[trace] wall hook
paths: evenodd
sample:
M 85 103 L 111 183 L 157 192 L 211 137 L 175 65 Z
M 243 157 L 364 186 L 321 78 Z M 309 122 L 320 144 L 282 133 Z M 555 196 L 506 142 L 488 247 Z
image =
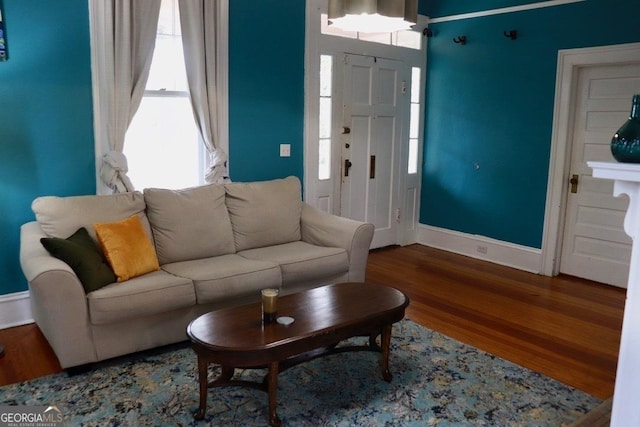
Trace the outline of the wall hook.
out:
M 466 44 L 466 36 L 462 35 L 464 36 L 459 36 L 453 39 L 454 43 L 458 43 L 464 45 Z
M 516 40 L 517 38 L 517 30 L 514 29 L 507 32 L 508 31 L 503 31 L 504 36 L 511 39 L 512 40 Z

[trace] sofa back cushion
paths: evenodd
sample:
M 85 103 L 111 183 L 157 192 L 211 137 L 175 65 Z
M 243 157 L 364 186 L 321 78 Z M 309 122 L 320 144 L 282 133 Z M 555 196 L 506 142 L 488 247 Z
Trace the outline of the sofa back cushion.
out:
M 146 232 L 151 239 L 152 236 L 150 226 L 145 213 L 145 204 L 143 194 L 139 192 L 132 192 L 109 195 L 95 195 L 60 197 L 54 196 L 45 196 L 36 198 L 32 203 L 32 209 L 43 231 L 50 237 L 66 238 L 70 236 L 80 228 L 85 227 L 93 240 L 98 241 L 93 224 L 119 221 L 134 215 L 138 215 Z
M 235 244 L 237 251 L 297 241 L 301 239 L 300 222 L 302 206 L 301 191 L 301 185 L 297 176 L 268 181 L 245 183 L 233 183 L 225 184 L 227 208 L 230 216 Z
M 158 259 L 161 265 L 174 262 L 211 257 L 235 252 L 232 230 L 228 212 L 225 205 L 225 190 L 223 185 L 212 184 L 180 190 L 156 189 L 144 189 L 144 197 L 147 207 L 147 213 L 154 237 Z

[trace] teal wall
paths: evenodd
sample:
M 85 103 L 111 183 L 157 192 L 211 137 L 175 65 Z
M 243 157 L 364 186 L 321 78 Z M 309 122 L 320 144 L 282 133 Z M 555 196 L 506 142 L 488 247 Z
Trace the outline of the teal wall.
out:
M 39 195 L 60 195 L 95 194 L 95 172 L 88 7 L 86 0 L 3 0 L 10 58 L 0 66 L 0 236 L 0 295 L 26 290 L 27 286 L 19 265 L 19 226 L 34 218 L 29 204 Z M 236 181 L 260 180 L 295 175 L 303 178 L 304 44 L 305 1 L 285 2 L 274 0 L 231 0 L 230 5 L 230 137 L 231 178 Z M 280 143 L 291 144 L 291 158 L 279 158 Z
M 44 195 L 95 194 L 95 177 L 88 10 L 87 0 L 4 0 L 3 17 L 6 25 L 9 60 L 0 64 L 0 236 L 0 294 L 26 290 L 26 284 L 19 263 L 19 226 L 34 218 L 29 205 L 36 196 Z
M 434 35 L 429 41 L 427 69 L 425 141 L 420 223 L 536 248 L 541 247 L 550 153 L 558 49 L 563 49 L 636 42 L 640 41 L 640 0 L 588 0 L 583 2 L 535 10 L 431 24 Z M 421 2 L 421 13 L 433 18 L 533 2 L 519 1 L 467 1 L 430 0 Z M 518 29 L 519 37 L 514 41 L 504 38 L 503 30 Z M 467 35 L 466 46 L 453 43 L 452 39 L 460 35 Z
M 294 175 L 303 179 L 304 76 L 304 56 L 305 2 L 301 0 L 292 1 L 272 0 L 230 0 L 230 25 L 229 104 L 230 124 L 230 178 L 235 181 L 263 180 Z M 279 146 L 283 143 L 291 145 L 291 157 L 279 158 Z

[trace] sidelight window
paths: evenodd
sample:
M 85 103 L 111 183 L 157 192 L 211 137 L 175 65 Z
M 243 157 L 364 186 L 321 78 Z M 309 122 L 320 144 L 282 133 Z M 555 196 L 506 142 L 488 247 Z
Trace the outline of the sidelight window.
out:
M 412 67 L 411 84 L 410 112 L 409 135 L 409 144 L 408 167 L 407 173 L 412 174 L 416 174 L 418 171 L 418 166 L 419 162 L 418 157 L 420 118 L 421 103 L 420 94 L 421 69 L 418 67 Z
M 331 120 L 332 110 L 332 79 L 333 57 L 330 55 L 321 55 L 320 60 L 320 83 L 319 128 L 319 149 L 318 180 L 327 180 L 331 178 L 331 130 L 332 124 Z

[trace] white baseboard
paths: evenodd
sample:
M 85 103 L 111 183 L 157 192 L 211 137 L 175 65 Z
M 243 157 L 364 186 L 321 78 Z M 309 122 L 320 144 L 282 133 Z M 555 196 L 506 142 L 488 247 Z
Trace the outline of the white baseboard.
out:
M 470 234 L 419 224 L 418 229 L 418 243 L 428 246 L 507 266 L 541 275 L 541 262 L 542 258 L 540 249 L 527 247 L 493 239 L 483 236 Z
M 13 294 L 0 295 L 0 329 L 3 329 L 18 326 L 34 322 L 32 315 L 30 304 L 30 296 L 29 291 L 22 291 L 24 292 L 11 293 Z

